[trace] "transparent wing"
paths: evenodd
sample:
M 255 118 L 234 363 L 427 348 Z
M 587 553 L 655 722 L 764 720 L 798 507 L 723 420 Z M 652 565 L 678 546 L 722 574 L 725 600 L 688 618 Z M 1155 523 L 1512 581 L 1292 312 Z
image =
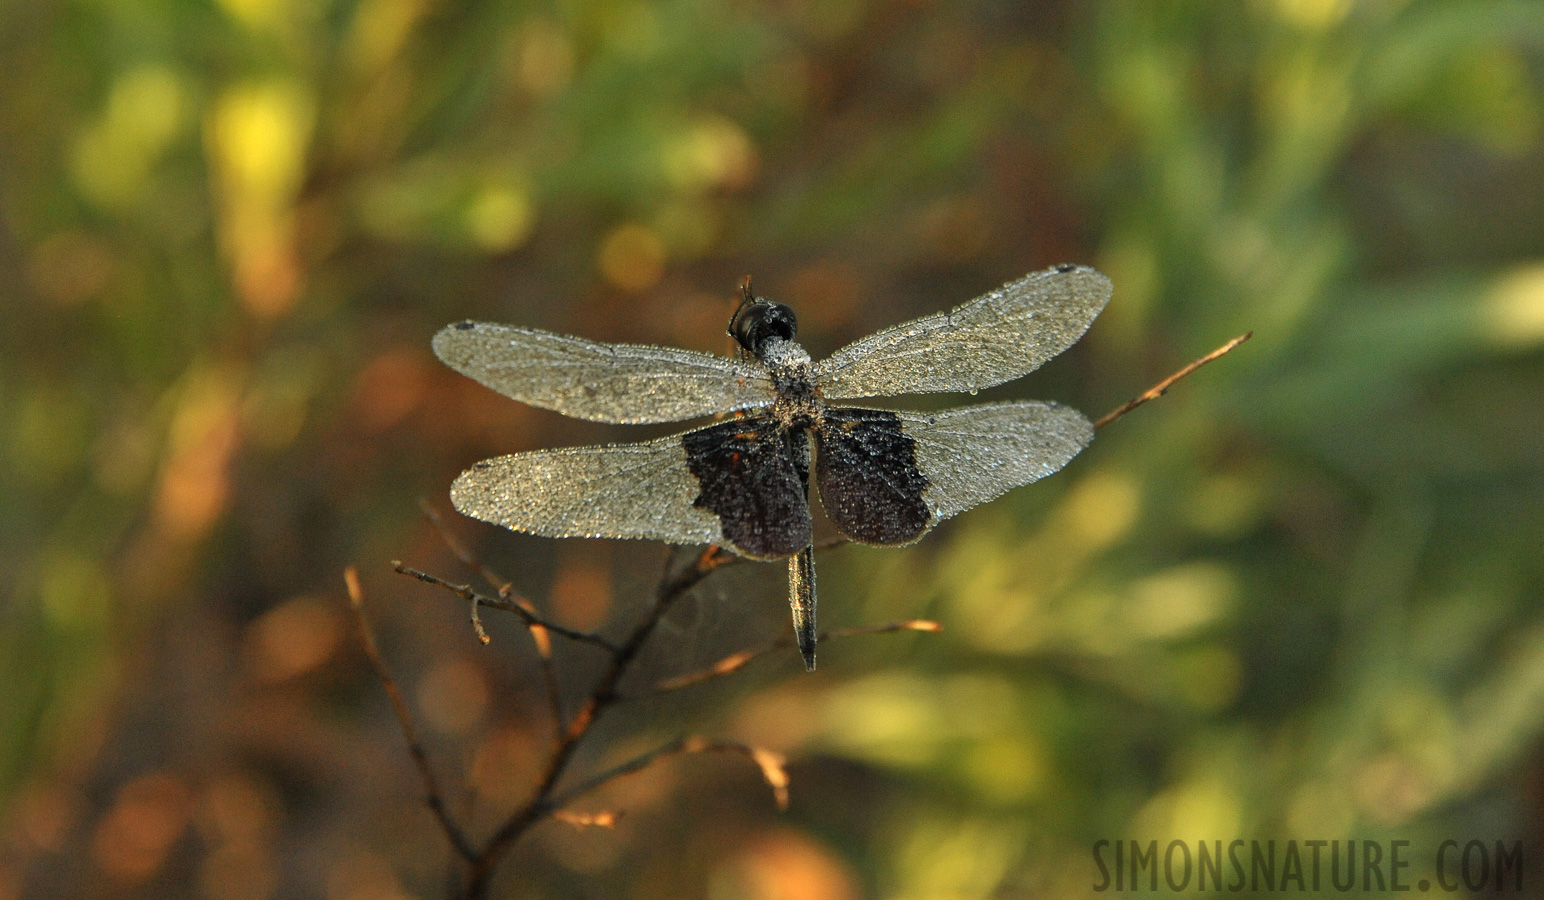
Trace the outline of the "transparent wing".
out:
M 1029 275 L 945 313 L 938 313 L 887 329 L 848 345 L 813 368 L 813 380 L 827 400 L 928 392 L 973 391 L 1021 377 L 1063 351 L 1081 337 L 1109 299 L 1112 288 L 1109 279 L 1091 267 L 1061 266 Z
M 508 397 L 575 418 L 610 423 L 646 423 L 675 421 L 770 404 L 774 398 L 773 384 L 763 369 L 743 361 L 685 350 L 638 345 L 600 343 L 534 329 L 466 321 L 442 329 L 433 340 L 435 355 L 455 370 Z
M 462 514 L 519 531 L 550 537 L 599 537 L 647 539 L 679 544 L 722 543 L 722 533 L 717 515 L 694 506 L 700 484 L 691 472 L 681 434 L 643 443 L 565 448 L 513 454 L 483 461 L 460 475 L 451 487 L 451 502 Z
M 899 413 L 904 433 L 914 440 L 917 466 L 930 482 L 922 496 L 937 522 L 995 498 L 1015 487 L 1025 485 L 1058 471 L 1094 439 L 1093 425 L 1077 410 L 1055 404 L 1029 401 L 975 405 L 932 414 Z

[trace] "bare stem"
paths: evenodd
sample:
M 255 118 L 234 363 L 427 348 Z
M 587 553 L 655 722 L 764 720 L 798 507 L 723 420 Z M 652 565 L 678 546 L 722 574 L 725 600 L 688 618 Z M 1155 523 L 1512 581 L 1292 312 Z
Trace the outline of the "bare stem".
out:
M 356 569 L 351 566 L 344 573 L 352 611 L 356 620 L 365 652 L 386 691 L 408 745 L 410 754 L 423 782 L 426 794 L 426 801 L 457 853 L 468 861 L 476 860 L 477 852 L 462 830 L 452 819 L 416 727 L 402 693 L 387 669 L 363 608 L 364 596 Z
M 644 696 L 677 690 L 736 672 L 752 661 L 775 652 L 797 646 L 792 638 L 785 638 L 752 650 L 740 651 L 725 657 L 706 668 L 657 682 Z M 930 620 L 908 620 L 883 625 L 859 627 L 834 631 L 820 632 L 817 642 L 862 635 L 890 633 L 904 631 L 938 632 L 942 630 L 942 626 Z
M 578 642 L 588 643 L 602 648 L 614 654 L 621 648 L 596 634 L 571 629 L 544 619 L 531 610 L 515 601 L 483 596 L 467 585 L 454 584 L 406 565 L 399 561 L 393 561 L 392 566 L 396 572 L 445 589 L 476 605 L 511 612 L 523 619 L 528 626 L 536 626 Z
M 605 771 L 553 797 L 551 801 L 554 808 L 561 808 L 619 778 L 639 771 L 662 759 L 679 754 L 710 752 L 731 752 L 745 755 L 760 767 L 766 780 L 773 789 L 779 808 L 786 808 L 788 779 L 783 767 L 785 759 L 771 751 L 736 742 L 706 740 L 698 736 L 678 739 Z
M 1094 423 L 1094 429 L 1101 429 L 1146 403 L 1162 396 L 1177 382 L 1209 363 L 1228 353 L 1252 337 L 1252 331 L 1235 338 L 1202 357 L 1197 359 L 1155 385 L 1142 394 L 1109 413 Z

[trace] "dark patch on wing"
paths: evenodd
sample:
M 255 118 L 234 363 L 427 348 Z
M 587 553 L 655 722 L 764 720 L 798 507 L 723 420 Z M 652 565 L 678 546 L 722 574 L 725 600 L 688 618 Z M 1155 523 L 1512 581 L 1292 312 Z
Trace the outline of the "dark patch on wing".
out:
M 774 559 L 792 556 L 811 543 L 811 520 L 807 498 L 807 482 L 799 477 L 793 440 L 804 441 L 803 434 L 790 435 L 766 416 L 746 416 L 695 430 L 681 436 L 691 471 L 701 486 L 694 505 L 718 515 L 724 538 L 735 550 L 753 558 Z
M 822 503 L 834 525 L 847 537 L 863 543 L 891 545 L 908 543 L 920 537 L 929 527 L 931 512 L 921 496 L 930 483 L 917 464 L 914 441 L 903 432 L 900 417 L 892 412 L 853 408 L 828 408 L 818 432 L 819 446 L 816 461 L 816 474 Z

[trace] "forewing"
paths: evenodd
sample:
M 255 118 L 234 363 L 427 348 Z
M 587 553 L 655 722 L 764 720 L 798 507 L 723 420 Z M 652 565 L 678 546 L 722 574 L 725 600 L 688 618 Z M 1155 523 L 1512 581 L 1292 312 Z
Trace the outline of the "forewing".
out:
M 451 502 L 462 514 L 519 531 L 550 537 L 600 537 L 648 539 L 680 544 L 721 543 L 722 535 L 717 516 L 694 505 L 700 487 L 690 468 L 682 434 L 643 443 L 565 448 L 513 454 L 483 461 L 460 475 L 451 487 Z
M 930 483 L 922 496 L 932 512 L 933 524 L 988 501 L 1015 487 L 1025 485 L 1058 471 L 1094 439 L 1094 427 L 1079 411 L 1058 404 L 1026 401 L 975 405 L 931 414 L 899 413 L 904 433 L 914 441 L 917 466 Z
M 443 328 L 433 339 L 434 352 L 447 365 L 505 396 L 576 418 L 609 423 L 643 423 L 675 421 L 770 404 L 775 397 L 772 384 L 765 370 L 743 361 L 674 348 L 595 342 L 539 330 L 498 324 L 465 321 Z
M 827 400 L 928 392 L 973 391 L 1019 378 L 1065 350 L 1082 336 L 1111 296 L 1111 282 L 1097 270 L 1082 266 L 1060 266 L 1024 277 L 948 312 L 924 317 L 879 332 L 847 346 L 814 367 L 811 378 Z

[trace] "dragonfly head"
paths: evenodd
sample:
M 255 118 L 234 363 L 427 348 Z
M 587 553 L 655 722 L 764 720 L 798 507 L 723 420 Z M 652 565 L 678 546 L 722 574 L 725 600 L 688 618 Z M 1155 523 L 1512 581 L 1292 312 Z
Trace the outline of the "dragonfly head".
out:
M 796 317 L 792 309 L 786 305 L 752 296 L 748 277 L 741 285 L 742 297 L 741 304 L 730 321 L 728 333 L 747 351 L 759 359 L 767 342 L 774 338 L 792 342 L 797 332 Z

